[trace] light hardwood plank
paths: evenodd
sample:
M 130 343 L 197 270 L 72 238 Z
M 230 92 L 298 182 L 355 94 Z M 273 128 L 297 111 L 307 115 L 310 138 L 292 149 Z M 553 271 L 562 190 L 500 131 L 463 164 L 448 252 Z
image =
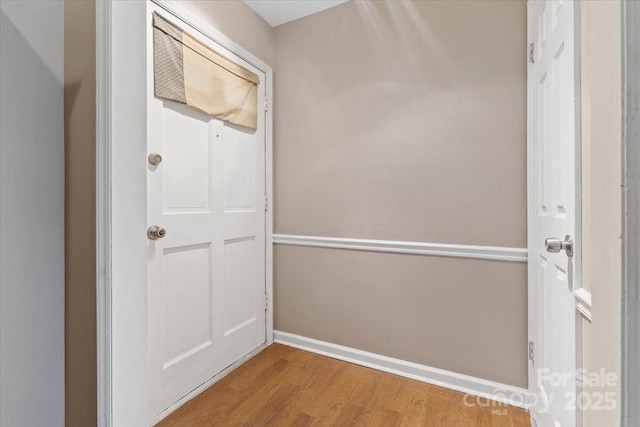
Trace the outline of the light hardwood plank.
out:
M 528 411 L 506 405 L 469 407 L 464 404 L 463 393 L 405 378 L 281 345 L 273 344 L 159 423 L 157 427 L 234 426 L 377 426 L 492 427 L 530 427 Z

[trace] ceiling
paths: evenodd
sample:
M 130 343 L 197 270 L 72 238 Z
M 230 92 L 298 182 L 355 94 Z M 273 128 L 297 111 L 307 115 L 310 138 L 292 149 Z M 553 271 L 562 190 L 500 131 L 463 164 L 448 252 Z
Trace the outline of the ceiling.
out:
M 349 0 L 244 0 L 248 5 L 273 27 L 313 14 L 340 4 L 344 3 Z

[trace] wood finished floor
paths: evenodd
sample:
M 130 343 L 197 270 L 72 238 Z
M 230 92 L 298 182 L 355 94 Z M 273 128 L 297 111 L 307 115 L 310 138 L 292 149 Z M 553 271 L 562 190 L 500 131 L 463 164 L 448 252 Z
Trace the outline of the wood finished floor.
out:
M 481 426 L 530 427 L 529 416 L 525 410 L 509 406 L 465 407 L 462 393 L 288 347 L 274 344 L 244 364 L 159 423 L 159 427 L 198 426 L 368 426 L 438 426 L 453 427 Z M 501 411 L 492 414 L 492 410 Z

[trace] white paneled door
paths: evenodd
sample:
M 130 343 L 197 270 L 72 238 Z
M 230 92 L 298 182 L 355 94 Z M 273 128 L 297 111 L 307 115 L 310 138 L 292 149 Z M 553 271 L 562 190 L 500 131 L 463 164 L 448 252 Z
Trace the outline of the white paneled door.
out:
M 227 123 L 180 104 L 155 98 L 153 92 L 151 21 L 148 17 L 148 154 L 159 154 L 162 159 L 152 157 L 147 163 L 147 206 L 148 226 L 157 226 L 167 231 L 164 237 L 148 241 L 148 342 L 150 401 L 150 418 L 156 419 L 195 389 L 265 342 L 265 115 L 259 112 L 257 131 Z M 217 51 L 233 59 L 260 76 L 258 112 L 265 111 L 265 82 L 263 73 L 202 36 L 183 22 L 175 23 Z
M 576 329 L 575 292 L 578 252 L 575 243 L 578 212 L 576 202 L 576 112 L 577 92 L 575 84 L 574 1 L 543 0 L 529 2 L 529 39 L 533 44 L 529 57 L 530 135 L 530 208 L 529 263 L 531 324 L 530 322 L 530 386 L 535 396 L 533 412 L 539 426 L 576 426 Z

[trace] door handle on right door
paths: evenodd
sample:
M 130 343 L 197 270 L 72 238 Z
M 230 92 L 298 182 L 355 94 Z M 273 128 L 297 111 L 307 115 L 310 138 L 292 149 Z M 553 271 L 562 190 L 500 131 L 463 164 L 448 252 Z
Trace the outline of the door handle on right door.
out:
M 564 241 L 557 238 L 549 238 L 545 239 L 545 248 L 547 252 L 558 253 L 563 249 L 568 257 L 572 257 L 574 252 L 574 246 L 572 237 L 570 235 L 566 235 Z

